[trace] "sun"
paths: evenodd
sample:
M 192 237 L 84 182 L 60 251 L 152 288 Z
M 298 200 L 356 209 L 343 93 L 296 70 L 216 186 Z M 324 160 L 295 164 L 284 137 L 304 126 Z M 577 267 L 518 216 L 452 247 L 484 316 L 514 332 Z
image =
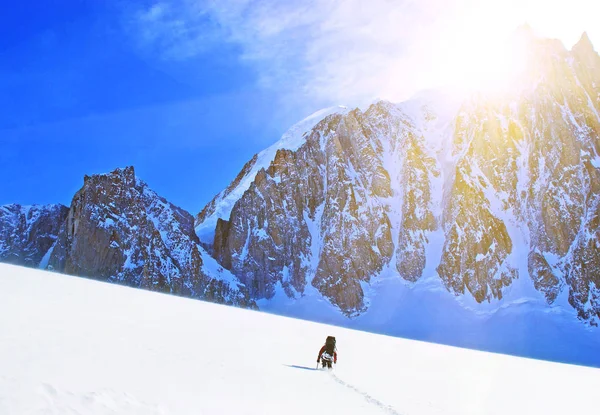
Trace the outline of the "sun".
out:
M 464 7 L 456 11 L 435 43 L 435 48 L 431 51 L 436 57 L 429 73 L 433 83 L 451 88 L 461 92 L 503 93 L 518 85 L 522 81 L 527 70 L 528 55 L 522 29 L 526 25 L 538 36 L 559 39 L 569 49 L 588 27 L 596 28 L 596 23 L 588 22 L 589 16 L 581 10 L 587 10 L 596 16 L 600 13 L 600 1 L 594 0 L 479 0 L 465 0 Z
M 508 90 L 520 82 L 526 72 L 527 58 L 525 48 L 509 39 L 496 39 L 482 36 L 463 41 L 460 48 L 453 48 L 450 56 L 445 57 L 446 63 L 443 68 L 444 74 L 440 74 L 441 82 L 451 88 L 466 92 L 497 93 Z

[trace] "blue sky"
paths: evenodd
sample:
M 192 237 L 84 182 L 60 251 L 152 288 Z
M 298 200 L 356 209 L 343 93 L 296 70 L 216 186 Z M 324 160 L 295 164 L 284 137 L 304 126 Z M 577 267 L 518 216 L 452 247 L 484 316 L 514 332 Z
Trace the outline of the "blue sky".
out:
M 423 89 L 469 77 L 482 59 L 472 52 L 484 44 L 489 49 L 525 21 L 542 35 L 557 37 L 570 47 L 586 29 L 594 42 L 600 42 L 600 29 L 595 20 L 600 11 L 595 0 L 368 0 L 165 0 L 131 1 L 63 0 L 54 2 L 4 2 L 0 22 L 0 203 L 70 203 L 72 195 L 82 186 L 84 174 L 100 173 L 133 164 L 139 177 L 167 199 L 196 214 L 212 196 L 224 188 L 252 155 L 274 142 L 290 125 L 322 107 L 338 104 L 363 104 L 377 97 L 400 101 Z
M 81 187 L 84 174 L 105 172 L 121 166 L 134 165 L 138 175 L 163 196 L 196 214 L 215 193 L 221 190 L 253 154 L 276 139 L 292 119 L 272 118 L 277 104 L 270 92 L 257 88 L 256 71 L 239 60 L 239 51 L 233 43 L 215 45 L 190 59 L 172 61 L 161 57 L 157 51 L 141 49 L 127 30 L 128 11 L 116 5 L 103 6 L 97 0 L 59 1 L 57 6 L 43 1 L 33 7 L 22 2 L 14 3 L 0 14 L 0 160 L 0 203 L 69 203 L 74 192 Z

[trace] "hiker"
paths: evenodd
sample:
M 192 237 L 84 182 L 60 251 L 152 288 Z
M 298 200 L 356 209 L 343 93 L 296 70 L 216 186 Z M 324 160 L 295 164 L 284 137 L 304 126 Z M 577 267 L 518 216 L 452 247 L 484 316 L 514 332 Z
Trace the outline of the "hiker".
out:
M 317 361 L 317 365 L 320 361 L 322 364 L 322 368 L 326 367 L 330 369 L 332 368 L 332 361 L 335 365 L 337 362 L 337 358 L 336 339 L 332 336 L 328 336 L 325 343 L 320 350 Z

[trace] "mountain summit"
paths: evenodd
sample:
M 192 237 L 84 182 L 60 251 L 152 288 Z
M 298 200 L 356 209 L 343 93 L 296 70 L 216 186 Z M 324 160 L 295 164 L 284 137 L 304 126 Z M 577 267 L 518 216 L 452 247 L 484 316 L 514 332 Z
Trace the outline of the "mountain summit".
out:
M 85 177 L 83 186 L 74 197 L 49 259 L 49 267 L 58 271 L 143 288 L 235 305 L 253 306 L 253 301 L 249 300 L 245 288 L 230 273 L 217 266 L 200 245 L 193 227 L 193 217 L 185 211 L 166 201 L 135 176 L 133 166 L 107 173 Z
M 362 316 L 376 300 L 369 295 L 375 285 L 399 279 L 410 285 L 422 280 L 436 282 L 462 302 L 488 303 L 496 307 L 525 298 L 573 309 L 581 320 L 596 326 L 600 318 L 600 64 L 586 35 L 570 52 L 557 41 L 536 39 L 529 73 L 535 81 L 530 88 L 499 98 L 479 94 L 450 109 L 434 100 L 413 100 L 399 104 L 378 101 L 365 110 L 328 111 L 301 131 L 302 140 L 292 148 L 277 144 L 248 163 L 232 184 L 206 207 L 196 219 L 196 230 L 210 229 L 215 258 L 247 286 L 252 298 L 268 303 L 282 292 L 291 302 L 316 291 L 348 316 Z

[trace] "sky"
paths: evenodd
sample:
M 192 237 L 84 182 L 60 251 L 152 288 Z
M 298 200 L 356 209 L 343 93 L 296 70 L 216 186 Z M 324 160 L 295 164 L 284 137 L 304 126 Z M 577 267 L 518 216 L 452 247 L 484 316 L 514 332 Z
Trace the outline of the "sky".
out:
M 0 204 L 69 203 L 74 193 L 82 186 L 84 174 L 102 173 L 133 164 L 137 175 L 161 195 L 194 214 L 231 181 L 251 155 L 272 144 L 291 124 L 330 104 L 361 105 L 378 97 L 401 102 L 420 90 L 448 84 L 465 84 L 475 79 L 485 83 L 500 45 L 518 26 L 528 22 L 539 35 L 558 38 L 570 48 L 586 30 L 597 50 L 600 43 L 600 5 L 594 0 L 251 0 L 175 0 L 171 1 L 75 0 L 30 3 L 5 1 L 0 16 Z

